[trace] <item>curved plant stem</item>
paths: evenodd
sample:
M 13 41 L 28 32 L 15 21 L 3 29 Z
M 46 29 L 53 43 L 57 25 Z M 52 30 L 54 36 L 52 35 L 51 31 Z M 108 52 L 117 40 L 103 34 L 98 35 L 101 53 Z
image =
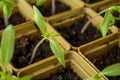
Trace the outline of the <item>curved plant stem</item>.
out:
M 43 42 L 46 38 L 44 38 L 40 40 L 37 44 L 34 49 L 30 60 L 28 64 L 31 64 L 34 58 L 38 48 Z
M 6 67 L 4 67 L 3 65 L 1 66 L 2 68 L 3 73 L 7 72 L 6 71 Z
M 91 22 L 91 21 L 97 17 L 99 15 L 100 15 L 106 11 L 106 9 L 100 12 L 96 15 L 92 17 L 92 18 L 88 20 L 81 30 L 82 35 L 88 27 L 88 26 Z
M 115 17 L 117 18 L 114 19 L 119 20 L 120 20 L 120 18 Z
M 120 38 L 119 40 L 118 46 L 120 49 Z
M 87 3 L 91 2 L 89 1 L 91 0 L 86 0 Z
M 54 15 L 56 10 L 55 5 L 55 0 L 52 0 L 52 15 Z
M 9 23 L 8 20 L 4 14 L 4 22 L 5 26 L 8 26 Z

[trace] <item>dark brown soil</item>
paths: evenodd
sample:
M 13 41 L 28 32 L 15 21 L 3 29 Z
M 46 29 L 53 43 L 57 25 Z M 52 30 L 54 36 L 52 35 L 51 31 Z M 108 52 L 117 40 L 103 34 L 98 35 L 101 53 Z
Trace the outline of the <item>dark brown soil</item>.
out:
M 70 7 L 69 7 L 57 0 L 56 0 L 55 4 L 56 8 L 55 14 L 57 14 L 65 11 L 70 10 Z M 51 4 L 46 7 L 43 6 L 39 7 L 39 9 L 43 15 L 44 16 L 48 17 L 53 15 L 51 11 L 52 7 Z
M 120 28 L 120 20 L 116 20 L 115 25 L 116 27 Z
M 103 0 L 82 0 L 85 2 L 89 4 L 95 3 Z
M 116 20 L 115 25 L 116 27 L 120 28 L 120 20 Z M 116 17 L 120 18 L 120 13 L 116 12 L 115 12 L 112 14 Z
M 30 36 L 32 37 L 23 36 L 23 37 L 16 41 L 15 48 L 15 52 L 12 62 L 16 68 L 21 68 L 28 65 L 28 63 L 30 60 L 32 52 L 35 46 L 39 41 L 41 38 L 42 37 L 36 36 Z M 44 41 L 40 47 L 39 47 L 37 51 L 34 59 L 32 63 L 33 63 L 48 57 L 52 55 L 53 55 L 53 54 L 50 49 L 49 44 L 49 42 L 48 41 Z
M 108 53 L 100 57 L 95 59 L 92 61 L 95 66 L 100 70 L 102 70 L 106 67 L 115 63 L 120 63 L 120 48 L 117 46 L 114 47 L 110 50 L 107 52 Z M 109 77 L 108 76 L 109 80 L 120 80 L 120 76 L 118 77 Z
M 81 32 L 80 32 L 82 28 L 84 25 L 88 20 L 86 16 L 86 14 L 84 17 L 74 23 L 69 26 L 64 27 L 62 28 L 58 27 L 56 28 L 59 33 L 70 43 L 74 46 L 77 47 L 84 44 L 94 40 L 101 37 L 101 35 L 99 31 L 94 27 L 93 27 L 91 23 L 86 30 L 82 35 Z
M 25 19 L 19 12 L 14 14 L 13 14 L 9 20 L 9 24 L 15 25 L 20 24 L 27 21 Z M 0 30 L 4 29 L 5 27 L 4 21 L 3 18 L 0 18 Z
M 83 80 L 80 78 L 79 77 L 75 72 L 72 72 L 74 71 L 70 68 L 66 68 L 66 69 L 59 71 L 57 73 L 50 75 L 52 76 L 46 79 L 43 80 Z M 40 80 L 42 79 L 37 79 Z

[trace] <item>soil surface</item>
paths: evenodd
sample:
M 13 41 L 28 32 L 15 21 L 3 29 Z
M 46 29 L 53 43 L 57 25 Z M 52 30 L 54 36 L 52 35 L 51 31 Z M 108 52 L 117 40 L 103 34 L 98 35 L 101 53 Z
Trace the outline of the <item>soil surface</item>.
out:
M 101 71 L 102 70 L 106 67 L 115 63 L 120 63 L 120 48 L 117 46 L 114 47 L 107 52 L 108 53 L 104 55 L 96 59 L 95 59 L 92 61 L 95 66 Z M 109 77 L 108 76 L 109 80 L 120 80 L 120 76 L 118 77 Z
M 32 52 L 36 44 L 40 41 L 41 37 L 37 36 L 30 36 L 32 37 L 23 36 L 23 37 L 16 41 L 15 48 L 15 52 L 12 62 L 16 68 L 21 68 L 28 65 L 28 63 L 30 60 Z M 49 46 L 49 42 L 48 41 L 44 41 L 38 49 L 36 53 L 35 57 L 32 63 L 33 63 L 48 57 L 52 55 L 53 55 L 53 54 Z
M 57 0 L 55 2 L 56 11 L 55 9 L 55 14 L 57 14 L 65 11 L 70 10 L 70 7 L 69 7 Z M 53 15 L 52 12 L 51 8 L 52 9 L 51 3 L 50 5 L 49 5 L 46 7 L 43 6 L 39 7 L 39 9 L 43 15 L 44 16 L 48 17 Z
M 116 20 L 115 25 L 116 27 L 120 28 L 120 20 Z
M 56 29 L 66 40 L 74 46 L 77 47 L 84 44 L 94 40 L 101 37 L 101 33 L 94 27 L 93 28 L 92 24 L 90 24 L 84 33 L 82 33 L 80 32 L 82 28 L 88 20 L 86 16 L 86 14 L 84 17 L 74 23 L 69 26 L 63 27 L 62 28 L 58 27 Z
M 120 28 L 120 20 L 116 20 L 115 25 L 116 27 Z M 116 17 L 120 18 L 120 13 L 116 12 L 115 12 L 112 14 Z
M 78 77 L 80 76 L 76 76 L 78 75 L 74 72 L 73 71 L 71 68 L 66 68 L 66 69 L 56 72 L 58 73 L 52 74 L 50 78 L 44 79 L 45 80 L 82 80 L 82 79 Z M 37 79 L 40 80 L 42 79 Z
M 9 22 L 9 24 L 15 25 L 20 24 L 24 22 L 26 22 L 25 18 L 18 12 L 14 14 L 10 17 Z M 0 18 L 0 30 L 4 29 L 5 27 L 4 21 L 3 18 Z
M 89 4 L 95 3 L 103 0 L 82 0 L 85 2 Z

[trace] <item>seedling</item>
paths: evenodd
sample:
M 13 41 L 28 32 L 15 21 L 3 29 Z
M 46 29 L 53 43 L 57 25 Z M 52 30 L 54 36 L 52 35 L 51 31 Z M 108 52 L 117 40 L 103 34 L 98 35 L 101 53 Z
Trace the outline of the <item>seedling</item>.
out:
M 55 4 L 55 0 L 51 0 L 52 10 L 51 11 L 53 16 L 55 13 L 56 9 Z M 47 0 L 37 0 L 36 5 L 39 6 L 43 5 Z M 26 0 L 29 1 L 33 1 L 31 0 Z
M 108 8 L 105 13 L 104 19 L 101 26 L 101 31 L 103 36 L 107 36 L 106 35 L 108 31 L 108 28 L 115 24 L 116 19 L 117 20 L 120 20 L 120 18 L 118 17 L 116 17 L 112 14 L 114 11 L 120 13 L 120 6 L 115 6 Z
M 4 19 L 5 25 L 6 26 L 9 24 L 8 19 L 11 17 L 13 8 L 12 5 L 14 4 L 14 0 L 3 0 L 1 1 L 0 2 L 0 8 L 4 9 L 3 10 Z
M 37 0 L 36 5 L 39 6 L 43 5 L 47 0 Z
M 52 15 L 54 15 L 56 10 L 55 7 L 55 0 L 52 0 L 51 4 L 52 6 L 52 11 L 51 9 Z M 36 5 L 39 6 L 43 5 L 46 1 L 47 0 L 37 0 L 37 1 Z
M 12 72 L 7 72 L 6 68 L 8 64 L 9 64 L 12 59 L 14 51 L 15 37 L 15 32 L 12 25 L 8 25 L 8 26 L 4 31 L 2 35 L 1 41 L 0 52 L 0 59 L 1 67 L 0 76 L 0 80 L 30 80 L 30 77 L 29 76 L 25 76 L 21 78 L 14 77 L 12 76 Z
M 120 6 L 113 6 L 109 8 L 102 11 L 97 15 L 95 16 L 91 19 L 84 25 L 82 31 L 81 29 L 81 33 L 85 33 L 84 32 L 87 28 L 91 21 L 100 14 L 103 14 L 105 12 L 104 20 L 103 21 L 100 27 L 101 28 L 101 32 L 103 37 L 106 36 L 107 32 L 108 32 L 108 28 L 115 24 L 115 20 L 120 20 L 120 18 L 113 16 L 113 14 L 112 14 L 114 11 L 120 13 Z
M 43 5 L 46 1 L 47 0 L 36 0 L 36 5 L 39 6 Z M 33 0 L 25 0 L 29 2 L 35 1 Z
M 103 76 L 109 76 L 113 77 L 120 76 L 120 68 L 119 70 L 120 66 L 120 63 L 116 63 L 116 64 L 111 65 L 107 67 L 93 77 L 92 77 L 84 80 L 100 80 L 101 76 L 105 75 Z
M 88 3 L 91 1 L 89 0 L 84 0 Z
M 58 44 L 58 43 L 51 39 L 52 37 L 56 37 L 60 34 L 56 33 L 50 32 L 52 33 L 47 33 L 47 26 L 45 21 L 42 15 L 37 8 L 38 7 L 33 6 L 34 11 L 35 15 L 34 13 L 34 19 L 37 25 L 41 32 L 41 36 L 43 37 L 38 43 L 35 47 L 33 51 L 31 59 L 29 63 L 31 63 L 33 60 L 35 56 L 35 54 L 38 48 L 42 43 L 43 41 L 48 40 L 50 44 L 50 47 L 52 51 L 57 58 L 60 63 L 64 66 L 65 66 L 64 55 L 64 53 L 62 49 Z

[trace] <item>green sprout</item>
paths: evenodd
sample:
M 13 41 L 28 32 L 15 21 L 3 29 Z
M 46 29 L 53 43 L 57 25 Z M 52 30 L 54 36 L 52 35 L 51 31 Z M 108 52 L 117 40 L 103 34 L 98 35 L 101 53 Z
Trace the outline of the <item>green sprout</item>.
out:
M 101 76 L 105 75 L 103 76 L 109 76 L 113 77 L 120 76 L 120 68 L 119 70 L 120 66 L 120 63 L 115 63 L 117 64 L 113 64 L 103 69 L 102 71 L 98 73 L 94 76 L 90 78 L 84 80 L 98 80 L 102 77 Z
M 52 10 L 51 11 L 53 16 L 55 13 L 56 9 L 55 4 L 55 0 L 51 0 Z M 36 6 L 40 6 L 44 4 L 47 0 L 37 0 L 36 2 Z M 28 0 L 26 1 L 31 2 L 33 0 Z
M 39 6 L 43 5 L 47 0 L 36 0 L 36 5 Z M 31 2 L 34 0 L 27 0 L 25 1 Z
M 39 6 L 43 5 L 47 0 L 37 0 L 36 5 Z
M 36 0 L 36 6 L 40 6 L 44 4 L 47 0 Z M 25 1 L 31 2 L 34 0 L 27 0 Z
M 91 17 L 93 18 L 89 20 L 83 27 L 81 31 L 81 33 L 84 33 L 90 23 L 93 19 L 99 15 L 104 13 L 105 11 L 105 15 L 101 25 L 100 24 L 100 29 L 103 37 L 105 37 L 108 31 L 109 27 L 110 27 L 115 24 L 116 19 L 117 20 L 120 20 L 120 18 L 116 17 L 111 13 L 116 12 L 120 13 L 120 6 L 113 6 L 111 7 L 106 9 L 100 12 L 96 15 L 93 17 Z
M 55 13 L 55 9 L 56 11 L 55 7 L 56 9 L 55 4 L 55 0 L 51 0 L 52 10 L 51 11 L 53 16 Z M 47 0 L 37 0 L 36 5 L 39 6 L 43 5 Z
M 13 8 L 12 5 L 14 4 L 14 0 L 4 0 L 0 1 L 0 8 L 4 9 L 3 10 L 4 20 L 6 27 L 8 24 L 8 19 L 11 17 Z
M 62 48 L 58 45 L 59 44 L 50 38 L 59 36 L 59 34 L 57 33 L 52 33 L 54 32 L 47 33 L 47 26 L 45 21 L 42 15 L 37 8 L 38 7 L 33 6 L 34 11 L 35 15 L 34 13 L 34 18 L 35 22 L 39 28 L 41 32 L 42 37 L 43 37 L 38 43 L 35 47 L 32 54 L 31 59 L 29 63 L 31 63 L 33 60 L 35 56 L 35 54 L 38 48 L 42 43 L 44 40 L 48 40 L 50 44 L 50 47 L 52 51 L 57 58 L 60 63 L 64 66 L 65 66 L 64 56 L 64 52 Z
M 1 67 L 0 76 L 0 80 L 30 80 L 30 77 L 29 76 L 25 76 L 21 78 L 13 77 L 12 72 L 9 71 L 9 72 L 6 70 L 7 66 L 10 62 L 12 59 L 14 51 L 15 37 L 15 32 L 12 25 L 8 25 L 8 27 L 3 31 L 1 40 L 0 53 L 0 59 Z
M 117 20 L 120 20 L 120 18 L 113 16 L 113 14 L 112 14 L 114 11 L 120 13 L 120 6 L 113 6 L 111 7 L 107 9 L 106 8 L 104 19 L 102 23 L 101 28 L 102 35 L 103 37 L 106 36 L 107 32 L 108 32 L 108 28 L 115 24 L 116 19 Z

